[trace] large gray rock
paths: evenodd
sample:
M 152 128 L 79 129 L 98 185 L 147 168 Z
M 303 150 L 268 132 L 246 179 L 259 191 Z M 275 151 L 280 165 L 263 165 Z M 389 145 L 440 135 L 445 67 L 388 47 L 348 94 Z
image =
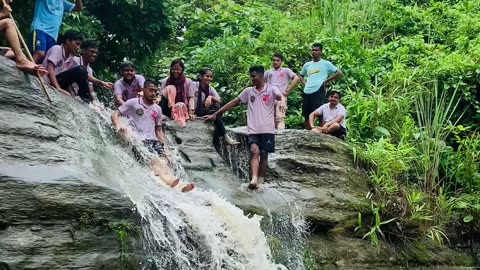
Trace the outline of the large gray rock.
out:
M 0 139 L 0 269 L 8 267 L 12 269 L 121 269 L 130 268 L 137 269 L 144 253 L 142 235 L 138 225 L 140 220 L 134 206 L 122 193 L 118 187 L 109 186 L 99 180 L 101 175 L 94 170 L 105 171 L 105 167 L 99 166 L 102 160 L 94 155 L 88 148 L 95 149 L 95 141 L 88 147 L 84 142 L 93 140 L 87 139 L 82 142 L 82 137 L 98 138 L 98 127 L 90 122 L 81 123 L 75 113 L 91 115 L 89 109 L 50 90 L 55 103 L 49 104 L 46 100 L 36 79 L 17 70 L 12 62 L 0 56 Z M 78 107 L 77 112 L 71 110 Z
M 368 183 L 366 174 L 357 169 L 353 161 L 352 150 L 347 144 L 340 140 L 327 135 L 319 135 L 303 130 L 284 130 L 276 134 L 276 152 L 269 157 L 269 167 L 266 184 L 262 190 L 252 192 L 245 187 L 248 180 L 248 153 L 245 141 L 245 128 L 238 128 L 230 130 L 243 143 L 237 147 L 227 146 L 215 148 L 212 143 L 212 126 L 199 121 L 187 124 L 188 128 L 181 128 L 174 123 L 169 123 L 168 133 L 177 143 L 177 147 L 182 159 L 182 163 L 189 175 L 211 188 L 217 190 L 235 204 L 248 212 L 256 212 L 265 213 L 267 209 L 272 211 L 284 209 L 293 202 L 307 210 L 304 215 L 308 221 L 321 228 L 332 228 L 339 224 L 350 223 L 355 219 L 359 212 L 368 213 L 369 209 L 369 202 L 364 197 L 368 191 Z M 237 176 L 232 176 L 232 168 Z M 215 150 L 221 153 L 222 159 Z

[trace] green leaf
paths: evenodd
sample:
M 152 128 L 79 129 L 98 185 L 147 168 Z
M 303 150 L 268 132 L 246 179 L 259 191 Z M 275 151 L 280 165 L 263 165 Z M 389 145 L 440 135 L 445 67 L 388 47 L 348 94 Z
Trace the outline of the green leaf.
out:
M 377 126 L 375 129 L 375 131 L 381 133 L 381 134 L 386 136 L 389 137 L 390 137 L 390 133 L 387 129 L 383 127 Z
M 474 219 L 472 215 L 468 215 L 464 217 L 463 220 L 465 223 L 469 223 L 470 222 L 474 220 L 472 219 Z

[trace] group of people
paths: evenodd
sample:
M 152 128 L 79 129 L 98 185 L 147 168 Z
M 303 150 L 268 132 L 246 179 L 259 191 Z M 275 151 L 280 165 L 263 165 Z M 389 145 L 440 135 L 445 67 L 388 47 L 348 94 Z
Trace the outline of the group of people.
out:
M 183 61 L 178 59 L 172 61 L 169 76 L 160 82 L 137 75 L 134 63 L 127 61 L 121 64 L 119 72 L 122 77 L 113 84 L 95 78 L 90 64 L 94 62 L 98 55 L 98 43 L 83 39 L 81 33 L 72 31 L 65 34 L 63 39 L 56 45 L 63 14 L 67 12 L 81 11 L 83 8 L 81 0 L 75 0 L 75 4 L 62 0 L 36 0 L 35 5 L 35 13 L 31 28 L 30 49 L 33 55 L 33 63 L 27 60 L 21 50 L 14 22 L 8 18 L 11 11 L 10 6 L 4 5 L 0 14 L 0 31 L 4 33 L 11 47 L 0 50 L 7 57 L 15 59 L 18 68 L 23 71 L 43 75 L 45 81 L 65 95 L 78 96 L 85 102 L 92 102 L 94 98 L 93 85 L 113 90 L 115 104 L 117 111 L 112 114 L 112 123 L 123 136 L 127 129 L 121 125 L 120 116 L 127 117 L 137 136 L 155 157 L 147 161 L 143 158 L 138 149 L 134 149 L 135 156 L 147 163 L 157 177 L 170 187 L 180 186 L 183 193 L 192 190 L 195 185 L 182 183 L 172 172 L 162 127 L 163 118 L 171 118 L 182 126 L 186 126 L 186 121 L 193 121 L 198 117 L 214 123 L 214 142 L 235 145 L 239 143 L 227 135 L 222 118 L 223 113 L 240 104 L 247 104 L 247 142 L 250 153 L 251 178 L 249 184 L 249 189 L 257 189 L 264 180 L 267 172 L 268 154 L 275 151 L 275 129 L 284 129 L 288 95 L 300 82 L 304 83 L 302 112 L 305 128 L 314 132 L 330 134 L 345 140 L 346 132 L 345 119 L 347 110 L 340 104 L 341 94 L 338 90 L 326 92 L 328 83 L 341 76 L 342 72 L 330 62 L 322 59 L 322 44 L 314 43 L 311 48 L 312 61 L 304 64 L 299 75 L 295 74 L 291 69 L 282 67 L 283 56 L 277 53 L 272 56 L 272 68 L 266 71 L 260 66 L 252 66 L 249 70 L 252 86 L 244 89 L 239 96 L 222 107 L 222 100 L 217 91 L 210 85 L 214 75 L 210 68 L 203 68 L 199 71 L 197 80 L 193 81 L 184 75 L 185 69 Z M 319 118 L 319 127 L 314 126 L 315 118 Z M 81 48 L 81 56 L 76 55 Z

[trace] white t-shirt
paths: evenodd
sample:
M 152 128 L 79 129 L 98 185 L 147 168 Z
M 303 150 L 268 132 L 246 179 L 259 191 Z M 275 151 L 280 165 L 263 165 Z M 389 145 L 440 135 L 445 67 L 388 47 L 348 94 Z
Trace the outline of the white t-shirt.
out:
M 339 103 L 332 109 L 330 109 L 329 103 L 326 103 L 319 107 L 316 111 L 321 117 L 322 115 L 322 120 L 323 122 L 327 122 L 331 121 L 337 117 L 339 115 L 343 115 L 343 119 L 341 120 L 340 125 L 345 128 L 346 128 L 345 120 L 346 116 L 346 110 L 344 106 Z

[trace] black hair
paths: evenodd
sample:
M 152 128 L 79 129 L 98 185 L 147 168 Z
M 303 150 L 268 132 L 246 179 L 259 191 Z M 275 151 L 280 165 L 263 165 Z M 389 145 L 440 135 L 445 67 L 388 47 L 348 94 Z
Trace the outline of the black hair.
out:
M 249 73 L 256 72 L 258 74 L 259 74 L 263 75 L 264 73 L 264 67 L 262 66 L 251 66 L 249 69 Z
M 93 40 L 86 40 L 82 43 L 81 48 L 83 51 L 93 48 L 98 49 L 99 46 L 97 42 Z
M 280 53 L 274 53 L 272 57 L 272 58 L 275 57 L 279 58 L 283 63 L 283 61 L 284 59 L 282 54 Z
M 73 31 L 68 31 L 64 34 L 65 42 L 66 40 L 79 41 L 83 41 L 83 36 L 80 32 L 71 30 Z
M 158 82 L 154 79 L 150 78 L 146 78 L 144 84 L 143 83 L 143 88 L 147 88 L 148 86 L 154 84 L 152 85 L 158 86 Z
M 170 65 L 170 67 L 171 69 L 174 65 L 179 64 L 183 71 L 184 69 L 185 71 L 185 67 L 183 61 L 180 59 L 176 59 L 172 61 Z
M 314 43 L 312 46 L 312 48 L 317 47 L 321 50 L 323 50 L 323 48 L 322 44 L 318 43 Z
M 120 65 L 120 70 L 123 70 L 125 68 L 131 68 L 136 69 L 134 63 L 131 61 L 127 61 L 129 60 L 122 62 Z
M 342 95 L 340 91 L 336 90 L 330 90 L 329 92 L 328 90 L 327 97 L 328 97 L 332 95 L 337 94 L 339 98 L 340 100 L 342 96 Z
M 211 69 L 207 67 L 203 67 L 200 71 L 199 69 L 198 76 L 197 75 L 199 81 L 200 79 L 200 77 L 204 76 L 208 71 L 209 73 L 209 71 L 213 73 Z

